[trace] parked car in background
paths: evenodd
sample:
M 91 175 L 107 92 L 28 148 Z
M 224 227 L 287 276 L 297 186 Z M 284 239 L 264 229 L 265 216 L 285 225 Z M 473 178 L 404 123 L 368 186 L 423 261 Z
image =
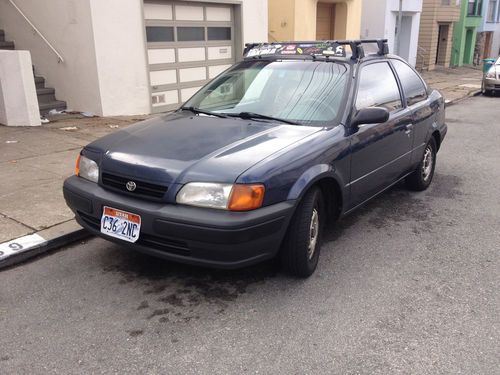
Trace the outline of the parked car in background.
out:
M 500 92 L 500 57 L 498 57 L 496 61 L 484 75 L 482 84 L 483 90 L 484 95 L 491 95 L 496 92 Z
M 432 181 L 437 153 L 446 133 L 444 99 L 438 91 L 430 89 L 416 71 L 399 57 L 388 55 L 386 40 L 358 41 L 255 44 L 247 46 L 244 59 L 211 81 L 175 112 L 136 124 L 95 141 L 84 148 L 78 158 L 75 175 L 64 181 L 64 197 L 80 224 L 96 235 L 146 253 L 175 261 L 221 268 L 238 268 L 278 256 L 287 272 L 298 277 L 307 277 L 313 273 L 318 263 L 323 230 L 327 224 L 351 212 L 404 178 L 409 188 L 416 191 L 426 189 Z M 377 43 L 377 53 L 364 55 L 363 43 Z

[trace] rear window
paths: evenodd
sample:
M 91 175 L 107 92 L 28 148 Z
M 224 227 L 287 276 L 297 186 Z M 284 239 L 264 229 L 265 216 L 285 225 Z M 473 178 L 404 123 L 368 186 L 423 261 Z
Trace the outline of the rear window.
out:
M 427 98 L 426 89 L 422 81 L 415 71 L 402 61 L 396 60 L 392 60 L 393 64 L 401 82 L 406 99 L 408 105 L 410 106 Z

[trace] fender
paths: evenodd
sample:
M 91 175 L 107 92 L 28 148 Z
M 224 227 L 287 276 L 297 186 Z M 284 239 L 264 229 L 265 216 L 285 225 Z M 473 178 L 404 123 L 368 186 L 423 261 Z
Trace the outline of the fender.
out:
M 337 182 L 340 187 L 340 192 L 342 196 L 342 200 L 344 201 L 343 182 L 341 178 L 337 174 L 335 169 L 331 165 L 327 164 L 318 164 L 311 167 L 304 172 L 297 180 L 290 190 L 287 199 L 290 200 L 295 200 L 299 201 L 307 190 L 316 182 L 320 180 L 325 177 L 332 178 Z

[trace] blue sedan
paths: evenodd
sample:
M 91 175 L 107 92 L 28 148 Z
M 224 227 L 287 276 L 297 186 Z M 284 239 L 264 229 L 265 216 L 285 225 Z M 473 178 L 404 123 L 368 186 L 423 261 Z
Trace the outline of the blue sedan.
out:
M 438 91 L 430 89 L 416 71 L 399 57 L 388 54 L 386 40 L 366 41 L 298 42 L 247 45 L 244 59 L 211 81 L 176 111 L 131 126 L 92 142 L 83 149 L 78 159 L 75 174 L 64 182 L 64 197 L 80 224 L 94 234 L 142 252 L 174 261 L 220 268 L 238 268 L 276 257 L 289 274 L 299 277 L 310 276 L 317 267 L 324 228 L 403 179 L 411 190 L 425 190 L 432 181 L 437 153 L 446 133 L 444 99 Z M 365 53 L 363 47 L 368 43 L 376 44 L 376 53 Z

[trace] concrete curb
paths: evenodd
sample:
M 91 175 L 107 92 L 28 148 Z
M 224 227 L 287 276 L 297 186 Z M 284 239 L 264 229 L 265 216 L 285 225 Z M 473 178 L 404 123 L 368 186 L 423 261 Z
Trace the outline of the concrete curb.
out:
M 445 107 L 447 107 L 455 104 L 459 102 L 468 98 L 478 96 L 482 94 L 482 91 L 480 90 L 476 91 L 474 91 L 467 94 L 466 96 L 452 100 L 446 103 L 445 102 Z
M 27 236 L 22 237 L 0 244 L 0 270 L 16 265 L 27 260 L 71 243 L 91 236 L 90 233 L 77 224 L 75 220 L 62 223 Z M 7 249 L 8 253 L 4 250 Z

